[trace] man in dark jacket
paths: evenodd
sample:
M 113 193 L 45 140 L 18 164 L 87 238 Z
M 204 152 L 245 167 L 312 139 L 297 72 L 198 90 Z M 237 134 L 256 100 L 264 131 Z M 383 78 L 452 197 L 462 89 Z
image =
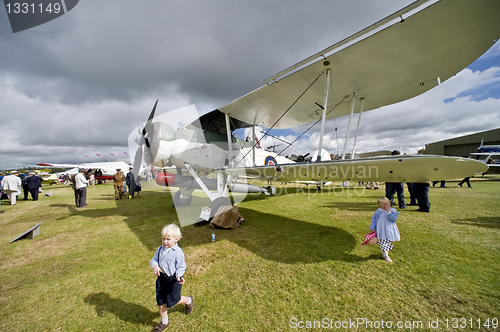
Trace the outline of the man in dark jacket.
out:
M 32 172 L 29 172 L 29 176 L 26 179 L 26 184 L 33 200 L 33 201 L 37 201 L 38 199 L 39 189 L 42 185 L 42 178 L 36 175 Z
M 126 184 L 128 188 L 129 195 L 129 199 L 130 199 L 134 197 L 135 189 L 135 181 L 133 173 L 133 169 L 131 166 L 129 169 L 129 173 L 127 173 L 126 178 Z

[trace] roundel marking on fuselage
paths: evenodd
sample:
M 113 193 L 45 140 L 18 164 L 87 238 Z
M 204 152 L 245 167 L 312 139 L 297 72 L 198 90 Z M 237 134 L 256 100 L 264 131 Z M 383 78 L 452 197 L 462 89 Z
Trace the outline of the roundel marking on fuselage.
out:
M 268 165 L 276 165 L 278 164 L 276 160 L 273 156 L 267 156 L 265 159 L 265 163 L 266 167 Z

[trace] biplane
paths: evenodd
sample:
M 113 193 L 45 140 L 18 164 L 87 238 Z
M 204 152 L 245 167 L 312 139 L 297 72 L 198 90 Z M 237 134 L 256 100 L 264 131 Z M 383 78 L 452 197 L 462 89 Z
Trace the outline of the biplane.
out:
M 74 174 L 78 173 L 78 169 L 80 168 L 96 170 L 101 170 L 102 175 L 94 177 L 97 180 L 111 180 L 117 169 L 121 169 L 124 173 L 128 172 L 130 165 L 122 161 L 117 162 L 98 162 L 92 163 L 70 164 L 42 163 L 37 163 L 38 166 L 58 167 L 63 168 L 71 168 L 71 170 L 62 173 Z
M 140 129 L 135 141 L 138 145 L 134 162 L 134 172 L 138 170 L 143 161 L 150 165 L 162 167 L 175 165 L 178 173 L 162 173 L 155 179 L 158 184 L 181 188 L 174 196 L 175 206 L 190 205 L 192 191 L 202 189 L 216 207 L 220 201 L 228 202 L 228 192 L 260 192 L 273 195 L 273 187 L 259 187 L 237 181 L 248 177 L 274 181 L 316 181 L 320 183 L 335 181 L 426 182 L 436 180 L 461 178 L 485 171 L 487 166 L 477 161 L 465 158 L 430 155 L 401 155 L 346 159 L 346 143 L 340 160 L 332 160 L 324 152 L 323 140 L 326 120 L 349 115 L 345 143 L 348 141 L 353 113 L 359 113 L 352 154 L 354 153 L 362 113 L 413 98 L 439 85 L 465 68 L 489 49 L 500 38 L 500 0 L 443 0 L 437 1 L 419 0 L 359 32 L 268 78 L 261 87 L 178 128 L 155 119 L 156 102 L 145 125 Z M 316 156 L 309 162 L 293 162 L 273 153 L 259 149 L 255 134 L 255 126 L 266 128 L 266 134 L 273 129 L 285 129 L 308 124 L 322 126 Z M 243 128 L 253 131 L 250 140 L 238 139 L 232 134 Z

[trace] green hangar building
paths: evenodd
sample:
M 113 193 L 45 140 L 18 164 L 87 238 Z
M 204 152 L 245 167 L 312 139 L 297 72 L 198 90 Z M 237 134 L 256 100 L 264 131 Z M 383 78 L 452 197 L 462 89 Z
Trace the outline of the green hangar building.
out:
M 453 138 L 428 144 L 427 143 L 425 148 L 426 154 L 450 156 L 468 156 L 472 153 L 479 152 L 478 149 L 482 141 L 484 145 L 500 145 L 500 128 L 476 133 L 464 136 Z

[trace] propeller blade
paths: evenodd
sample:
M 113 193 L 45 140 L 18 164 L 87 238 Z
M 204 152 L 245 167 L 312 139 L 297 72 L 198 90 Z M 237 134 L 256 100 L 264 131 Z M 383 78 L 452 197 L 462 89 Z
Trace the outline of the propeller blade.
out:
M 136 153 L 134 159 L 133 171 L 134 179 L 137 182 L 139 179 L 139 173 L 141 165 L 142 165 L 143 153 L 142 145 L 140 145 L 136 151 Z
M 148 119 L 145 126 L 143 130 L 143 135 L 145 135 L 151 131 L 152 129 L 152 124 L 155 113 L 157 107 L 158 101 L 158 99 L 157 99 Z
M 157 101 L 156 101 L 151 113 L 150 114 L 149 119 L 148 117 L 148 121 L 153 119 L 154 117 L 154 116 L 158 102 L 158 98 Z
M 138 134 L 134 139 L 135 142 L 139 145 L 143 145 L 144 143 L 144 137 L 141 132 L 140 126 L 139 123 L 137 127 L 138 133 Z
M 157 106 L 158 102 L 158 99 L 157 99 L 152 110 L 148 119 L 143 129 L 142 130 L 142 136 L 147 147 L 150 148 L 150 143 L 148 139 L 148 137 L 153 137 L 154 135 L 154 131 L 153 120 Z

